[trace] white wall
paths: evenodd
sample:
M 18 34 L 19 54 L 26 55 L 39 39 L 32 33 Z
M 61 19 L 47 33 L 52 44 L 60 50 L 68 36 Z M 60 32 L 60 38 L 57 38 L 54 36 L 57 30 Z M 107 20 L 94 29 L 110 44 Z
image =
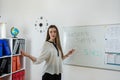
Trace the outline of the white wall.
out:
M 61 31 L 63 26 L 73 26 L 90 25 L 109 24 L 120 23 L 120 15 L 119 17 L 120 11 L 120 0 L 18 0 L 0 0 L 0 16 L 2 16 L 0 20 L 1 21 L 5 22 L 8 24 L 6 26 L 8 31 L 7 34 L 8 37 L 12 37 L 11 36 L 9 31 L 12 26 L 15 26 L 19 28 L 20 30 L 20 35 L 19 33 L 18 37 L 23 37 L 27 39 L 27 52 L 37 57 L 39 54 L 45 38 L 45 33 L 40 34 L 40 33 L 36 31 L 34 26 L 35 22 L 35 21 L 38 17 L 43 16 L 48 20 L 49 24 L 56 24 L 60 29 L 60 33 Z M 119 80 L 120 78 L 119 73 L 120 75 L 120 72 L 114 71 L 102 70 L 89 68 L 79 67 L 73 66 L 63 65 L 63 72 L 64 70 L 63 76 L 63 80 Z M 26 69 L 27 75 L 27 79 L 25 80 L 40 80 L 41 78 L 41 72 L 43 64 L 39 65 L 33 65 L 27 58 Z

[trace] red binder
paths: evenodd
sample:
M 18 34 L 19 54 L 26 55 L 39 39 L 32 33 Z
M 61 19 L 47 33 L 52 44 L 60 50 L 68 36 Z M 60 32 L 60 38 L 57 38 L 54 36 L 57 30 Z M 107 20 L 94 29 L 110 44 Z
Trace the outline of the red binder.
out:
M 15 55 L 13 58 L 12 56 L 12 72 L 16 71 L 17 70 L 16 65 L 16 59 L 17 59 Z
M 12 75 L 12 80 L 20 80 L 19 72 L 15 73 Z
M 3 80 L 1 77 L 0 80 Z
M 17 72 L 16 75 L 17 76 L 17 80 L 20 80 L 20 72 Z
M 12 73 L 12 80 L 17 80 L 17 76 L 15 72 L 13 75 Z
M 25 80 L 25 71 L 23 70 L 21 71 L 20 72 L 20 80 Z
M 20 70 L 21 68 L 20 56 L 16 56 L 17 62 L 17 70 Z

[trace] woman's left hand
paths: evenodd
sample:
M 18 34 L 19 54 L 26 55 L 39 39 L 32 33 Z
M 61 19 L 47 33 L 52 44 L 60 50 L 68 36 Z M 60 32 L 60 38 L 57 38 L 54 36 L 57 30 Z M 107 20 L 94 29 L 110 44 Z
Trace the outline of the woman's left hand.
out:
M 71 49 L 63 58 L 64 59 L 68 57 L 72 54 L 74 53 L 75 49 Z
M 68 55 L 70 55 L 74 53 L 75 49 L 71 49 L 68 53 Z

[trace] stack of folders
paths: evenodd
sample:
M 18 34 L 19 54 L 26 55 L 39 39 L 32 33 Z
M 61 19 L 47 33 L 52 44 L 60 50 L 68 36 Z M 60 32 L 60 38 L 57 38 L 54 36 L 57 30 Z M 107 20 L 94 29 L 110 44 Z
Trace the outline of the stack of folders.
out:
M 14 39 L 16 40 L 13 40 L 13 55 L 18 54 L 19 54 L 19 50 L 20 44 L 18 39 Z
M 12 59 L 12 72 L 14 72 L 21 69 L 21 65 L 20 56 L 13 56 Z
M 1 58 L 0 61 L 0 76 L 4 74 L 6 74 L 10 73 L 11 69 L 11 61 L 10 63 L 11 59 L 10 57 L 7 58 Z
M 5 39 L 0 39 L 0 57 L 5 56 L 11 55 L 10 47 L 9 44 L 9 40 Z
M 23 39 L 18 40 L 20 41 L 20 50 L 26 51 L 25 50 L 25 40 Z
M 12 74 L 12 80 L 25 80 L 25 71 L 23 70 L 21 71 L 20 71 L 16 73 Z
M 25 48 L 25 40 L 23 39 L 14 39 L 13 42 L 13 55 L 21 53 L 20 52 L 20 50 L 24 50 Z

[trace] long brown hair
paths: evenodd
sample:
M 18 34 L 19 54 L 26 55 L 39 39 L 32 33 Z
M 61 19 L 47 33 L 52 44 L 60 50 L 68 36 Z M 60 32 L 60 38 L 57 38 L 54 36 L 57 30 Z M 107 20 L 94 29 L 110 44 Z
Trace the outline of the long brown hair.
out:
M 63 59 L 63 51 L 61 45 L 59 33 L 58 28 L 54 25 L 50 25 L 48 28 L 47 33 L 46 40 L 47 42 L 50 38 L 49 31 L 50 28 L 55 28 L 57 32 L 57 35 L 55 39 L 55 42 L 57 46 L 61 52 L 61 54 Z

